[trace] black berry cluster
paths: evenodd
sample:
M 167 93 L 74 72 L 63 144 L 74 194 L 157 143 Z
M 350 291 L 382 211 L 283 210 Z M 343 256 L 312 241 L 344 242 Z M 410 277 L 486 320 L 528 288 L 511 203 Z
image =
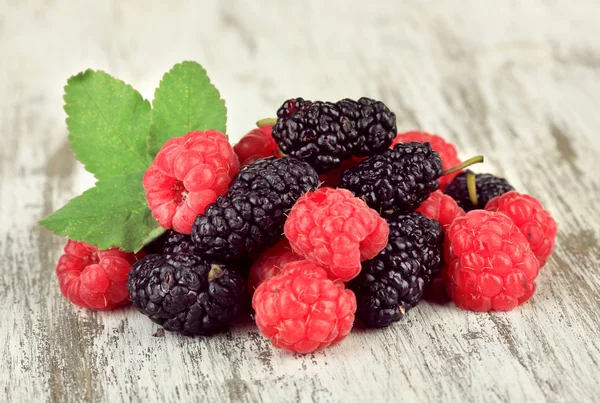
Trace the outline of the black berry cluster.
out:
M 466 171 L 460 173 L 443 191 L 457 201 L 458 205 L 467 212 L 477 209 L 484 209 L 488 202 L 493 198 L 514 190 L 514 187 L 510 185 L 506 179 L 489 174 L 475 174 L 470 171 Z M 477 205 L 474 205 L 468 189 L 467 179 L 468 175 L 475 175 Z

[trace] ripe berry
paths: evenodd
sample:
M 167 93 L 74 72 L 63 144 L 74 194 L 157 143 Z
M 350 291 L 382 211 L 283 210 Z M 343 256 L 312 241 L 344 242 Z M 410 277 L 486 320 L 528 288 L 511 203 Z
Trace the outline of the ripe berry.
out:
M 256 324 L 263 335 L 268 338 L 275 347 L 301 353 L 309 353 L 327 347 L 344 339 L 352 329 L 356 307 L 356 300 L 352 291 L 344 289 L 344 284 L 339 280 L 330 280 L 326 270 L 305 260 L 301 260 L 286 264 L 281 274 L 270 278 L 260 285 L 253 296 L 252 305 L 256 313 Z
M 357 316 L 367 327 L 384 327 L 402 319 L 406 312 L 417 304 L 423 296 L 424 289 L 439 272 L 442 266 L 443 242 L 443 230 L 439 223 L 419 213 L 407 213 L 394 216 L 388 219 L 390 230 L 388 245 L 374 258 L 363 262 L 360 274 L 349 283 L 348 287 L 354 291 L 357 299 Z
M 274 156 L 279 158 L 279 154 L 277 150 L 277 144 L 272 136 L 272 125 L 265 125 L 252 130 L 242 137 L 239 141 L 233 148 L 240 162 L 240 166 L 246 166 L 262 158 Z
M 258 286 L 268 279 L 276 275 L 278 275 L 286 264 L 295 261 L 303 259 L 293 251 L 287 239 L 283 238 L 278 244 L 264 252 L 251 266 L 248 282 L 248 289 L 250 293 L 254 292 Z
M 447 231 L 455 219 L 465 215 L 465 211 L 459 207 L 456 201 L 451 197 L 438 190 L 432 193 L 429 198 L 422 203 L 416 211 L 422 213 L 427 217 L 437 221 L 441 224 L 444 230 Z
M 230 266 L 204 259 L 198 256 L 186 254 L 149 255 L 134 264 L 128 277 L 127 288 L 134 304 L 139 311 L 166 329 L 188 335 L 204 335 L 213 333 L 223 329 L 242 311 L 246 297 L 246 281 Z
M 547 210 L 545 210 L 539 201 L 531 196 L 519 193 L 515 191 L 511 191 L 493 199 L 486 205 L 485 209 L 489 211 L 495 211 L 503 213 L 510 217 L 526 238 L 530 245 L 533 252 L 540 262 L 540 267 L 544 266 L 553 251 L 557 232 L 557 226 L 555 221 Z
M 415 131 L 410 131 L 405 133 L 399 133 L 392 142 L 392 148 L 399 143 L 415 142 L 424 143 L 428 142 L 433 150 L 437 152 L 441 159 L 444 170 L 447 170 L 460 164 L 461 162 L 458 157 L 458 153 L 456 148 L 453 144 L 446 141 L 438 135 L 425 132 Z M 459 174 L 459 170 L 455 172 L 444 176 L 439 179 L 440 185 L 440 189 L 442 190 Z
M 56 268 L 60 289 L 63 295 L 75 305 L 96 310 L 110 310 L 130 303 L 129 295 L 126 288 L 127 277 L 132 264 L 136 259 L 132 253 L 125 253 L 115 249 L 100 251 L 95 247 L 86 243 L 69 240 L 64 248 L 64 253 L 60 258 Z
M 476 311 L 505 311 L 510 310 L 530 299 L 536 290 L 535 281 L 539 272 L 539 263 L 531 249 L 528 241 L 509 217 L 502 213 L 482 210 L 475 210 L 455 220 L 448 232 L 445 242 L 445 251 L 447 266 L 444 271 L 445 289 L 458 307 Z
M 274 245 L 281 239 L 286 218 L 286 214 L 300 196 L 318 186 L 318 177 L 316 172 L 306 163 L 291 157 L 278 158 L 270 157 L 255 162 L 241 170 L 232 183 L 226 194 L 221 196 L 200 215 L 196 219 L 191 237 L 196 246 L 197 253 L 217 259 L 230 261 L 241 258 L 254 257 L 261 253 L 267 248 Z
M 504 179 L 490 174 L 476 174 L 470 171 L 466 171 L 459 174 L 446 188 L 443 192 L 456 200 L 459 206 L 467 212 L 477 209 L 484 209 L 488 202 L 495 197 L 499 196 L 515 189 Z
M 173 138 L 167 141 L 156 156 L 154 162 L 147 171 L 143 179 L 143 185 L 146 192 L 146 199 L 154 217 L 161 227 L 186 234 L 191 232 L 193 222 L 197 215 L 203 213 L 206 207 L 227 190 L 230 180 L 239 171 L 239 162 L 225 135 L 217 131 L 209 130 L 204 132 L 198 131 L 190 132 L 183 137 Z
M 321 188 L 316 191 L 307 193 L 298 200 L 290 212 L 284 228 L 285 234 L 295 252 L 312 262 L 323 266 L 329 270 L 333 277 L 348 281 L 356 276 L 360 271 L 362 261 L 372 258 L 380 252 L 387 244 L 389 228 L 386 222 L 375 211 L 371 209 L 361 200 L 353 196 L 351 192 L 343 189 Z

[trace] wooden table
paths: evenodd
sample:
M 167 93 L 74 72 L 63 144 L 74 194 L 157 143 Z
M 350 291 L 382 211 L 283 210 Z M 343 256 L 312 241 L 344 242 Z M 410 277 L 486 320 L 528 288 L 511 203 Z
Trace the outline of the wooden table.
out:
M 241 1 L 20 1 L 0 0 L 0 347 L 0 401 L 90 401 L 309 402 L 512 401 L 585 402 L 600 401 L 600 202 L 600 9 L 597 0 L 463 1 Z M 36 226 L 38 220 L 93 184 L 93 179 L 75 160 L 68 147 L 62 96 L 67 77 L 88 67 L 102 69 L 136 86 L 149 100 L 163 72 L 185 58 L 202 62 L 228 103 L 230 136 L 235 139 L 251 128 L 257 119 L 272 116 L 282 101 L 293 96 L 329 100 L 365 95 L 384 100 L 397 114 L 400 131 L 416 128 L 440 133 L 459 147 L 463 157 L 483 152 L 488 162 L 479 169 L 507 177 L 518 189 L 536 195 L 555 215 L 560 227 L 555 254 L 539 276 L 539 290 L 530 303 L 510 313 L 468 313 L 451 304 L 421 303 L 400 323 L 381 331 L 355 331 L 339 346 L 304 356 L 278 352 L 248 323 L 214 338 L 152 337 L 159 327 L 131 309 L 105 313 L 90 312 L 73 307 L 60 295 L 53 269 L 65 241 Z

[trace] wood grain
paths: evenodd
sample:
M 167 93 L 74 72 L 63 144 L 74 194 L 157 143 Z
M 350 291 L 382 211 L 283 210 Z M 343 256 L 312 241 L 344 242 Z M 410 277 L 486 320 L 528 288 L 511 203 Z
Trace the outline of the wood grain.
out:
M 260 1 L 131 1 L 0 0 L 0 223 L 0 365 L 0 401 L 113 402 L 123 401 L 346 402 L 357 401 L 598 402 L 600 369 L 600 220 L 598 163 L 600 150 L 600 10 L 595 0 L 488 1 Z M 422 302 L 403 322 L 382 331 L 355 330 L 341 345 L 306 357 L 275 351 L 248 320 L 214 338 L 152 337 L 159 328 L 131 309 L 104 314 L 75 309 L 60 296 L 53 270 L 64 241 L 37 226 L 37 221 L 94 183 L 75 160 L 67 144 L 61 90 L 69 75 L 89 67 L 100 68 L 130 83 L 150 99 L 162 73 L 185 58 L 201 61 L 228 103 L 230 138 L 237 139 L 260 118 L 270 116 L 285 98 L 301 95 L 315 100 L 367 96 L 382 99 L 397 113 L 400 130 L 416 128 L 440 133 L 458 145 L 463 157 L 483 152 L 488 162 L 479 169 L 505 176 L 518 188 L 538 196 L 556 217 L 560 229 L 556 252 L 539 277 L 539 291 L 530 303 L 510 313 L 467 313 L 444 301 Z

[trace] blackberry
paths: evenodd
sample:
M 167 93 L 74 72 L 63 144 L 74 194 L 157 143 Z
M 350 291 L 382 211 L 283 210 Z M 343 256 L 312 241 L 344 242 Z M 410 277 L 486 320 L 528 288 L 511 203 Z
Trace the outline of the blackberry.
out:
M 284 153 L 306 161 L 320 173 L 325 173 L 334 169 L 351 156 L 369 156 L 388 148 L 396 134 L 396 117 L 382 102 L 363 97 L 356 101 L 345 99 L 336 103 L 324 102 L 313 102 L 298 98 L 288 100 L 278 109 L 278 121 L 273 127 L 273 136 Z
M 198 254 L 229 261 L 257 255 L 280 240 L 286 218 L 286 213 L 304 193 L 314 190 L 318 187 L 319 179 L 317 173 L 306 163 L 290 157 L 278 158 L 271 157 L 259 160 L 241 170 L 234 179 L 226 194 L 219 197 L 216 202 L 208 206 L 204 214 L 196 217 L 191 236 Z
M 341 109 L 342 113 L 355 123 L 355 127 L 358 134 L 356 141 L 352 145 L 352 154 L 355 156 L 370 156 L 383 151 L 389 147 L 397 134 L 396 117 L 383 102 L 364 97 L 356 101 L 347 98 L 338 102 L 337 106 Z
M 443 233 L 441 225 L 419 213 L 407 213 L 392 216 L 388 220 L 390 231 L 387 246 L 374 258 L 363 262 L 361 273 L 349 283 L 348 287 L 354 291 L 357 299 L 357 316 L 367 327 L 385 327 L 401 319 L 409 309 L 415 306 L 422 299 L 424 289 L 440 271 L 443 263 L 442 255 Z
M 195 246 L 189 235 L 182 234 L 173 230 L 167 230 L 165 233 L 144 247 L 145 252 L 148 254 L 177 254 L 181 253 L 186 254 L 196 254 Z
M 506 179 L 489 174 L 476 174 L 470 171 L 466 171 L 459 174 L 443 191 L 456 200 L 459 206 L 467 212 L 477 209 L 484 209 L 488 202 L 492 199 L 515 189 L 510 185 Z M 468 184 L 468 177 L 473 177 L 476 189 L 473 195 L 470 194 Z
M 340 187 L 350 190 L 358 197 L 363 199 L 372 208 L 384 215 L 389 215 L 395 212 L 412 212 L 440 186 L 438 179 L 443 175 L 442 162 L 437 152 L 433 151 L 429 143 L 410 142 L 397 144 L 394 148 L 366 159 L 355 166 L 345 171 L 342 175 Z
M 152 254 L 138 261 L 132 266 L 127 283 L 127 289 L 136 308 L 154 322 L 162 326 L 167 330 L 178 332 L 188 335 L 207 335 L 221 330 L 239 314 L 247 301 L 246 282 L 238 273 L 229 266 L 207 260 L 197 256 L 186 254 L 168 254 L 163 256 Z

